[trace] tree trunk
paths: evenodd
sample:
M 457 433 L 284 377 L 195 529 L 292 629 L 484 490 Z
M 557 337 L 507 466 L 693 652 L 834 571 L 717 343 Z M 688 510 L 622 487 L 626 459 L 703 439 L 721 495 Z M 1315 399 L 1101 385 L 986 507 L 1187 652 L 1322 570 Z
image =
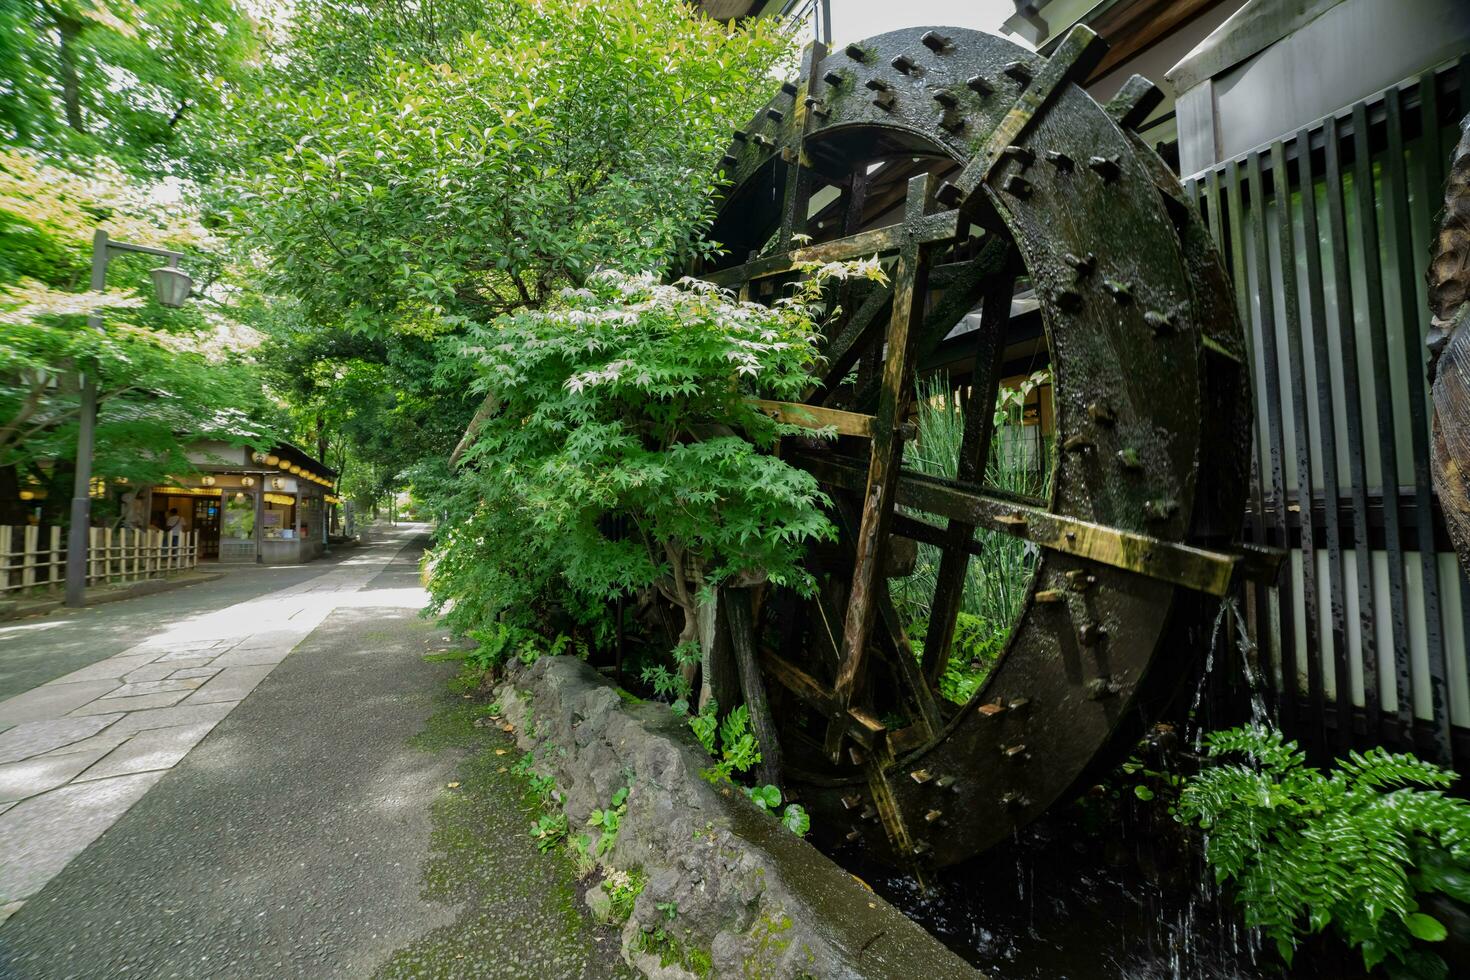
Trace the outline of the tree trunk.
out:
M 0 467 L 0 525 L 16 525 L 26 523 L 26 509 L 20 499 L 20 483 L 19 476 L 15 465 Z
M 76 47 L 85 25 L 80 21 L 69 17 L 57 16 L 55 20 L 60 40 L 58 54 L 58 64 L 66 124 L 75 131 L 85 135 L 87 131 L 81 110 L 81 83 L 76 61 Z

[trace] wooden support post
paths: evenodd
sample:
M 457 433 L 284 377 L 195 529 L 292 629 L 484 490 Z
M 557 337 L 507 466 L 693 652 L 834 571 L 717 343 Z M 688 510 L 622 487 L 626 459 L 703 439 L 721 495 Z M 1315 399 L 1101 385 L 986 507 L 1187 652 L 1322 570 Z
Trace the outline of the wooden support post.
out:
M 993 417 L 1013 290 L 1013 277 L 1005 276 L 984 298 L 971 379 L 971 394 L 965 409 L 963 434 L 956 476 L 961 483 L 978 484 L 983 482 L 993 433 Z M 950 658 L 954 631 L 963 600 L 970 555 L 964 545 L 972 540 L 976 526 L 950 518 L 946 537 L 954 542 L 943 549 L 934 592 L 924 651 L 923 674 L 928 683 L 936 684 Z
M 39 527 L 28 525 L 23 528 L 23 545 L 22 588 L 30 588 L 36 584 L 36 556 Z
M 48 568 L 47 580 L 48 590 L 64 580 L 64 567 L 61 537 L 61 530 L 59 526 L 51 526 L 49 531 Z
M 924 218 L 934 179 L 927 173 L 909 180 L 904 225 L 906 232 L 895 271 L 893 309 L 887 336 L 887 351 L 880 399 L 876 414 L 862 516 L 855 543 L 855 570 L 843 635 L 842 657 L 834 687 L 839 706 L 844 712 L 849 706 L 864 659 L 875 616 L 874 589 L 881 572 L 883 547 L 893 506 L 894 489 L 900 466 L 903 440 L 898 430 L 912 398 L 912 379 L 908 364 L 913 324 L 922 321 L 927 281 L 927 253 L 915 232 Z M 840 752 L 843 728 L 830 724 L 823 748 L 834 762 Z
M 778 732 L 771 714 L 757 657 L 755 632 L 750 590 L 743 588 L 726 588 L 721 590 L 722 598 L 720 604 L 730 637 L 730 644 L 738 669 L 741 687 L 748 713 L 751 730 L 759 744 L 762 758 L 757 771 L 758 778 L 763 784 L 781 785 L 781 750 Z

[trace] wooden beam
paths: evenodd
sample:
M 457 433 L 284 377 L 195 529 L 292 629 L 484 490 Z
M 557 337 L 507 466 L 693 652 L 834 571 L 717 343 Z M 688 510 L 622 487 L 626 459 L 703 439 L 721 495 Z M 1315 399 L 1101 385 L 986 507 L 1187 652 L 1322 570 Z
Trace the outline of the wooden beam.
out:
M 952 182 L 963 199 L 968 198 L 988 179 L 1002 158 L 1006 147 L 1017 143 L 1050 102 L 1069 84 L 1084 80 L 1105 54 L 1107 46 L 1097 34 L 1085 25 L 1078 24 L 1071 29 L 1053 54 L 1023 91 L 988 139 L 985 149 L 973 159 Z
M 723 588 L 720 609 L 724 616 L 738 670 L 743 699 L 748 711 L 750 728 L 760 748 L 761 758 L 757 771 L 758 778 L 765 784 L 781 785 L 781 748 L 779 734 L 774 723 L 757 659 L 752 597 L 749 588 Z
M 766 675 L 813 708 L 825 718 L 832 719 L 838 716 L 839 710 L 834 692 L 820 682 L 785 659 L 770 651 L 763 651 L 759 662 Z M 857 707 L 848 707 L 842 720 L 847 729 L 847 735 L 863 747 L 870 750 L 886 736 L 886 727 L 869 713 Z
M 965 407 L 962 438 L 957 468 L 957 480 L 976 485 L 982 482 L 992 440 L 994 407 L 998 391 L 1005 339 L 1014 288 L 1014 279 L 1006 275 L 988 291 L 983 302 L 980 329 L 976 331 L 971 396 Z M 950 658 L 954 631 L 961 608 L 970 555 L 965 548 L 955 546 L 954 542 L 974 541 L 975 526 L 959 520 L 950 519 L 936 580 L 924 652 L 923 673 L 929 684 L 937 683 Z
M 894 504 L 1029 540 L 1043 547 L 1216 596 L 1226 596 L 1242 559 L 1239 555 L 1215 552 L 1050 512 L 1034 506 L 961 488 L 931 477 L 905 472 L 897 481 Z M 863 477 L 859 462 L 798 451 L 787 458 L 817 476 L 820 481 L 847 490 L 861 489 Z M 905 535 L 928 543 L 945 544 L 944 529 L 907 517 L 895 518 L 895 528 Z M 967 542 L 972 554 L 978 552 Z
M 909 180 L 902 250 L 895 270 L 893 308 L 888 331 L 882 385 L 865 484 L 862 490 L 862 515 L 855 541 L 855 567 L 842 640 L 842 656 L 834 687 L 840 707 L 848 707 L 864 661 L 876 611 L 874 589 L 881 586 L 883 544 L 893 509 L 893 494 L 900 467 L 903 441 L 897 430 L 911 400 L 913 381 L 908 365 L 915 325 L 922 324 L 927 292 L 928 253 L 915 230 L 922 225 L 933 178 L 925 173 Z M 840 732 L 831 727 L 824 746 L 834 760 L 840 750 Z
M 701 278 L 720 286 L 728 286 L 791 272 L 801 265 L 812 262 L 825 263 L 859 258 L 897 251 L 909 240 L 925 244 L 958 238 L 959 213 L 953 210 L 931 215 L 924 215 L 911 224 L 907 220 L 901 224 L 872 229 L 842 238 L 793 250 L 736 266 L 703 274 Z
M 917 723 L 928 729 L 926 739 L 942 729 L 944 720 L 905 631 L 888 589 L 886 580 L 880 580 L 877 597 L 878 611 L 899 676 L 906 689 L 904 693 L 919 713 Z
M 833 428 L 838 434 L 872 438 L 875 420 L 873 416 L 800 403 L 751 398 L 746 398 L 746 402 L 758 411 L 782 422 L 814 429 Z

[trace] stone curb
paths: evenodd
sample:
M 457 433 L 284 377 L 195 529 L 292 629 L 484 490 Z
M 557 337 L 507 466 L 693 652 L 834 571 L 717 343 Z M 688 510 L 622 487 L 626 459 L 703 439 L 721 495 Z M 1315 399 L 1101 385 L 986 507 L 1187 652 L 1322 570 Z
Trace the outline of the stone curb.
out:
M 105 591 L 89 590 L 86 596 L 86 607 L 95 606 L 170 591 L 188 586 L 217 580 L 225 576 L 223 572 L 193 574 L 176 578 L 145 580 L 117 589 L 109 589 Z M 42 616 L 64 607 L 63 599 L 57 598 L 38 600 L 16 600 L 0 601 L 0 622 Z
M 529 667 L 513 663 L 497 695 L 505 720 L 514 727 L 519 746 L 534 752 L 537 772 L 555 777 L 573 836 L 583 828 L 592 809 L 606 806 L 618 787 L 631 783 L 627 806 L 610 859 L 618 869 L 642 868 L 648 881 L 623 932 L 623 958 L 647 976 L 677 980 L 693 975 L 648 953 L 649 937 L 670 936 L 683 948 L 707 952 L 714 977 L 845 978 L 979 977 L 977 971 L 807 842 L 792 834 L 731 786 L 716 789 L 698 775 L 710 762 L 684 722 L 663 705 L 626 700 L 611 683 L 574 657 L 543 657 Z

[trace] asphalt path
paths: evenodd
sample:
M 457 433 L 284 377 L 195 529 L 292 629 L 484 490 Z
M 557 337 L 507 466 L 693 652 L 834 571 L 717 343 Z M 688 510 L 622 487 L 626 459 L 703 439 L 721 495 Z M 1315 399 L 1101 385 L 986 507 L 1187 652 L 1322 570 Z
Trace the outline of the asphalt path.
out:
M 33 980 L 79 977 L 362 977 L 383 974 L 492 977 L 623 975 L 614 937 L 586 922 L 561 855 L 539 856 L 525 830 L 526 806 L 491 744 L 499 733 L 470 728 L 460 695 L 446 691 L 457 666 L 425 661 L 423 654 L 451 646 L 443 632 L 417 614 L 423 598 L 417 577 L 422 540 L 413 543 L 359 593 L 360 601 L 333 613 L 177 766 L 0 929 L 0 977 Z M 463 725 L 456 738 L 426 746 L 422 734 L 447 717 Z M 454 867 L 474 871 L 456 885 Z M 461 797 L 460 779 L 478 795 Z

